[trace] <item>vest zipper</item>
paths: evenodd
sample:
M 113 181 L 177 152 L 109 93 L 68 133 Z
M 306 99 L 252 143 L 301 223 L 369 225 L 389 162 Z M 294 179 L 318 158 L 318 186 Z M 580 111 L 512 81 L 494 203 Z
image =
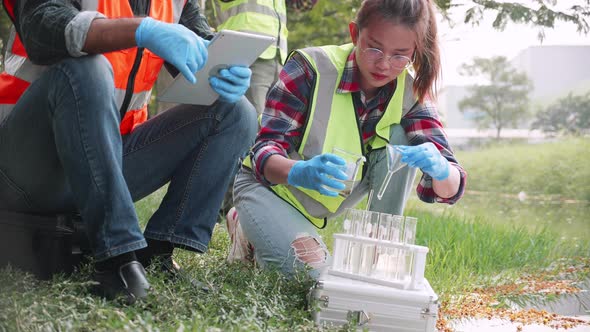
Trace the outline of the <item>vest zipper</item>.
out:
M 138 70 L 141 63 L 144 48 L 137 48 L 137 53 L 132 68 L 128 77 L 127 85 L 126 87 L 125 96 L 121 106 L 120 111 L 121 120 L 123 119 L 126 113 L 132 98 L 134 89 L 135 82 L 135 78 Z
M 137 48 L 137 51 L 134 63 L 129 74 L 124 98 L 120 110 L 120 115 L 122 121 L 126 113 L 132 98 L 134 91 L 135 80 L 140 64 L 141 64 L 144 48 Z M 144 14 L 142 15 L 149 16 L 151 5 L 151 0 L 148 0 L 146 6 L 144 13 L 139 13 L 139 15 Z

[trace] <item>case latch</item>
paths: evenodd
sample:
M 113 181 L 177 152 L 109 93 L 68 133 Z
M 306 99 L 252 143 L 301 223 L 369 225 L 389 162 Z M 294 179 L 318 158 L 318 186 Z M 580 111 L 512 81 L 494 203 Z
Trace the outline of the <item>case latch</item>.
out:
M 319 305 L 325 308 L 327 308 L 329 304 L 329 296 L 325 295 L 323 295 L 319 297 L 318 301 Z
M 361 311 L 348 311 L 347 315 L 347 319 L 351 324 L 359 326 L 362 326 L 366 324 L 371 320 L 371 316 L 365 311 L 363 310 L 359 310 Z
M 432 317 L 437 317 L 437 315 L 428 308 L 424 308 L 421 312 L 421 314 L 423 318 Z

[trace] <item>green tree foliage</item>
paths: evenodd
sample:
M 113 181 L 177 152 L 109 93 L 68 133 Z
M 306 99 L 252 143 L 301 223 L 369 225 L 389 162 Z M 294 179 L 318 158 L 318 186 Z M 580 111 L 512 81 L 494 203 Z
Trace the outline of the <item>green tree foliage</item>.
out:
M 545 29 L 553 29 L 556 22 L 561 21 L 574 24 L 579 32 L 586 34 L 590 31 L 590 25 L 588 21 L 590 17 L 590 0 L 579 0 L 579 3 L 566 7 L 558 7 L 557 0 L 533 0 L 521 3 L 495 0 L 434 0 L 445 18 L 448 11 L 454 8 L 460 8 L 465 9 L 464 22 L 478 24 L 482 21 L 485 13 L 495 13 L 494 28 L 502 30 L 506 27 L 508 22 L 520 24 L 530 24 L 539 27 L 539 39 L 544 39 Z M 342 44 L 350 41 L 348 30 L 348 23 L 354 18 L 356 11 L 362 0 L 319 0 L 312 12 L 290 12 L 288 16 L 290 35 L 289 40 L 291 49 L 314 45 Z
M 548 106 L 536 114 L 536 118 L 530 127 L 533 129 L 539 129 L 544 132 L 554 135 L 561 134 L 577 136 L 590 133 L 590 91 L 583 95 L 575 96 L 570 93 L 568 96 L 563 98 Z
M 495 12 L 496 16 L 492 27 L 503 31 L 509 21 L 520 24 L 530 24 L 539 27 L 539 39 L 543 39 L 546 28 L 554 28 L 556 22 L 560 21 L 572 23 L 577 27 L 578 32 L 586 34 L 590 31 L 590 25 L 588 21 L 590 17 L 590 0 L 576 0 L 577 3 L 567 6 L 558 6 L 558 0 L 532 0 L 525 2 L 517 2 L 489 0 L 471 0 L 472 5 L 466 5 L 468 8 L 465 13 L 465 22 L 477 24 L 483 19 L 484 12 Z M 443 10 L 448 9 L 459 1 L 445 0 L 436 1 Z
M 302 48 L 308 46 L 314 46 L 334 44 L 338 45 L 350 42 L 350 38 L 348 25 L 354 18 L 356 14 L 356 9 L 360 7 L 362 0 L 341 0 L 335 1 L 319 0 L 315 6 L 311 11 L 303 12 L 298 12 L 292 11 L 288 12 L 289 42 L 289 48 L 292 49 Z
M 459 107 L 462 112 L 472 112 L 474 119 L 480 129 L 492 128 L 496 129 L 496 137 L 499 138 L 503 128 L 516 126 L 520 120 L 527 117 L 528 113 L 529 99 L 528 95 L 532 89 L 532 84 L 524 72 L 519 72 L 511 66 L 506 57 L 499 56 L 491 58 L 474 58 L 471 64 L 463 64 L 460 74 L 473 77 L 484 77 L 488 83 L 484 85 L 473 85 L 468 88 L 469 95 L 459 102 Z
M 1 2 L 0 3 L 0 51 L 1 49 L 0 58 L 0 70 L 3 70 L 3 57 L 5 53 L 5 41 L 7 40 L 11 23 L 11 22 Z
M 579 2 L 568 7 L 558 7 L 557 0 L 533 0 L 526 2 L 513 2 L 497 0 L 434 0 L 444 15 L 452 8 L 464 8 L 465 13 L 464 22 L 479 24 L 485 12 L 494 12 L 496 16 L 493 26 L 498 29 L 504 29 L 508 22 L 531 24 L 539 27 L 539 37 L 543 38 L 545 29 L 553 28 L 557 21 L 565 21 L 576 25 L 579 33 L 590 33 L 590 26 L 588 22 L 590 15 L 590 0 L 576 0 Z M 303 13 L 289 12 L 290 48 L 299 48 L 311 45 L 341 44 L 349 41 L 347 24 L 355 17 L 355 11 L 363 0 L 319 0 L 312 11 Z M 0 42 L 6 40 L 10 21 L 2 7 L 0 13 Z M 206 1 L 206 13 L 211 22 L 212 14 L 210 1 Z

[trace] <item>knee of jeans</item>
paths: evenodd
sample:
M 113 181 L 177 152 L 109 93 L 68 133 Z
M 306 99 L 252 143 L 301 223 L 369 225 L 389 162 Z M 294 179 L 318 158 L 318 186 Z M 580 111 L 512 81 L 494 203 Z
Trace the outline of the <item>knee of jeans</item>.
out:
M 111 94 L 114 90 L 114 74 L 112 66 L 105 56 L 101 55 L 90 55 L 86 56 L 74 58 L 69 58 L 61 62 L 60 65 L 65 67 L 64 70 L 68 73 L 74 75 L 73 79 L 78 77 L 85 82 L 92 81 L 92 88 L 98 96 L 103 90 Z
M 234 110 L 230 113 L 235 117 L 233 121 L 237 124 L 239 133 L 245 142 L 253 142 L 256 136 L 258 129 L 257 113 L 252 104 L 243 96 L 235 105 Z
M 313 237 L 308 234 L 303 233 L 298 235 L 291 243 L 291 247 L 294 252 L 295 261 L 302 263 L 314 269 L 318 269 L 326 265 L 328 257 L 328 251 L 326 246 L 320 242 L 317 238 Z

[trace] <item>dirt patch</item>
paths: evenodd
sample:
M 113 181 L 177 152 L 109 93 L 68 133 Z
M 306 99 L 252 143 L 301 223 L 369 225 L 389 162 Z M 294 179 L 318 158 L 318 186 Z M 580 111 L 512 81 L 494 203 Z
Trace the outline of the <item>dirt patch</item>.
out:
M 547 297 L 557 297 L 567 294 L 573 294 L 583 291 L 580 287 L 582 280 L 586 280 L 590 272 L 590 257 L 578 258 L 575 266 L 566 262 L 559 262 L 546 272 L 524 276 L 512 283 L 483 288 L 474 289 L 465 295 L 455 296 L 448 300 L 442 302 L 437 323 L 437 330 L 447 332 L 453 331 L 449 326 L 449 320 L 478 319 L 504 319 L 524 325 L 538 324 L 557 329 L 567 329 L 582 325 L 590 326 L 590 322 L 580 319 L 564 316 L 544 310 L 531 308 L 527 309 L 520 309 L 510 306 L 507 300 L 511 298 L 534 295 L 541 295 Z

